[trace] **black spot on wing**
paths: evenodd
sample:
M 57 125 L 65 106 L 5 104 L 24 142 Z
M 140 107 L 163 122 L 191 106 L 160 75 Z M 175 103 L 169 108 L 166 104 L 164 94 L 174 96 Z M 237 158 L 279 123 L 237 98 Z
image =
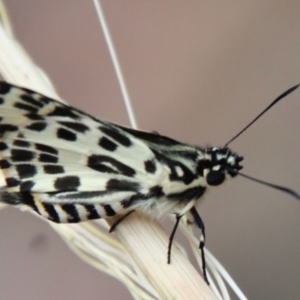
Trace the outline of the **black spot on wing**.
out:
M 90 167 L 90 168 L 99 172 L 104 173 L 116 174 L 120 173 L 116 170 L 103 164 L 99 164 L 95 165 L 92 164 L 87 166 Z
M 34 152 L 26 150 L 20 149 L 12 149 L 11 152 L 11 160 L 14 162 L 28 162 L 34 159 L 35 155 Z
M 94 205 L 90 205 L 86 204 L 87 205 L 83 205 L 87 212 L 87 219 L 89 220 L 98 219 L 102 217 L 98 214 L 98 213 Z
M 14 107 L 18 108 L 19 109 L 25 110 L 32 113 L 37 113 L 38 109 L 37 108 L 30 105 L 25 104 L 20 102 L 16 102 L 14 105 Z
M 99 172 L 116 173 L 122 174 L 129 177 L 133 177 L 136 173 L 134 169 L 128 166 L 109 156 L 101 155 L 96 155 L 94 154 L 89 157 L 87 162 L 87 166 Z M 111 165 L 111 167 L 108 166 Z
M 22 182 L 20 187 L 20 191 L 22 192 L 26 192 L 31 191 L 33 187 L 36 184 L 32 181 L 29 180 Z
M 40 151 L 45 152 L 56 155 L 58 155 L 58 150 L 57 150 L 54 148 L 53 147 L 42 144 L 36 143 L 35 145 L 36 149 Z
M 59 106 L 57 106 L 53 111 L 48 114 L 48 116 L 55 116 L 68 117 L 74 119 L 78 119 L 79 117 L 78 115 L 73 112 L 71 108 Z
M 107 191 L 130 191 L 139 192 L 137 191 L 141 188 L 140 187 L 138 183 L 124 180 L 112 179 L 111 179 L 107 182 L 106 187 Z
M 145 160 L 145 168 L 146 172 L 151 173 L 151 174 L 155 173 L 156 169 L 155 162 L 151 160 L 147 160 L 146 162 Z
M 77 122 L 69 122 L 65 121 L 62 121 L 58 122 L 58 123 L 67 127 L 68 127 L 68 128 L 81 133 L 86 133 L 84 132 L 90 130 L 88 129 L 90 128 L 85 125 L 85 124 Z
M 66 194 L 64 191 L 59 191 L 57 192 L 48 192 L 47 194 L 51 196 L 56 196 L 56 198 L 67 200 L 72 200 L 77 199 L 75 200 L 85 199 L 89 199 L 99 197 L 103 197 L 101 196 L 106 195 L 109 193 L 106 191 L 85 191 L 81 192 L 75 191 L 70 192 L 69 190 Z
M 1 106 L 4 102 L 4 100 L 1 96 L 0 98 L 0 104 Z
M 48 203 L 42 203 L 46 212 L 47 212 L 49 216 L 48 218 L 52 221 L 57 222 L 55 223 L 60 223 L 60 220 L 59 215 L 53 205 Z
M 103 138 L 100 138 L 99 142 L 99 146 L 100 146 L 106 150 L 111 151 L 115 151 L 117 148 L 118 147 L 116 143 L 113 142 L 109 139 L 105 137 L 101 137 Z
M 110 206 L 112 205 L 104 204 L 102 205 L 101 205 L 104 209 L 106 213 L 107 217 L 115 216 L 116 214 L 116 213 L 112 207 Z
M 201 197 L 204 193 L 206 189 L 205 187 L 197 186 L 199 187 L 190 188 L 180 193 L 173 193 L 166 196 L 167 198 L 172 200 L 173 199 L 179 200 L 184 202 L 187 201 L 195 200 Z
M 64 169 L 63 166 L 55 165 L 44 165 L 43 168 L 45 173 L 48 174 L 59 174 L 64 173 Z
M 77 138 L 76 134 L 71 131 L 67 130 L 63 128 L 59 128 L 57 131 L 57 137 L 64 140 L 71 141 L 76 141 Z
M 36 94 L 36 92 L 30 89 L 22 87 L 14 86 L 16 87 L 21 90 L 22 90 L 28 94 Z
M 81 221 L 79 214 L 75 205 L 73 204 L 64 204 L 60 206 L 68 215 L 68 222 L 71 223 L 77 223 Z
M 138 138 L 149 142 L 155 144 L 159 145 L 174 146 L 183 145 L 183 144 L 177 141 L 165 136 L 160 135 L 156 132 L 153 133 L 136 130 L 134 129 L 121 126 L 117 126 L 126 132 Z
M 21 179 L 28 178 L 32 177 L 37 174 L 37 171 L 35 166 L 30 164 L 17 164 L 16 167 L 16 169 L 20 178 Z
M 79 177 L 75 176 L 66 176 L 64 177 L 60 177 L 55 180 L 54 185 L 55 189 L 60 190 L 76 190 L 80 185 L 80 181 Z
M 13 86 L 7 83 L 2 81 L 1 83 L 0 81 L 0 94 L 3 95 L 8 94 Z
M 6 124 L 0 124 L 0 136 L 4 136 L 2 135 L 7 131 L 13 132 L 18 130 L 18 127 L 14 125 Z
M 24 94 L 20 96 L 21 99 L 26 102 L 30 104 L 38 107 L 41 108 L 43 107 L 43 104 L 40 102 L 34 99 L 31 95 L 25 94 Z
M 21 193 L 10 193 L 6 191 L 1 191 L 1 202 L 12 205 L 17 205 L 22 203 L 21 200 L 21 196 L 19 194 Z
M 32 195 L 29 193 L 23 192 L 25 193 L 13 193 L 3 192 L 5 193 L 1 193 L 1 201 L 8 204 L 12 205 L 16 205 L 23 204 L 28 206 L 34 210 L 34 211 L 38 212 L 38 210 L 36 206 Z
M 160 198 L 160 197 L 164 196 L 164 194 L 163 190 L 161 186 L 156 185 L 149 189 L 149 194 L 153 196 L 152 197 Z
M 49 104 L 47 103 L 53 102 L 53 99 L 50 98 L 42 95 L 40 95 L 39 100 L 41 102 L 44 104 Z
M 41 153 L 39 156 L 38 160 L 41 162 L 50 163 L 57 163 L 58 161 L 58 157 L 50 155 L 45 153 Z
M 196 175 L 182 163 L 174 159 L 171 159 L 159 152 L 152 149 L 152 151 L 155 155 L 157 160 L 162 162 L 168 166 L 170 168 L 171 172 L 169 176 L 170 181 L 179 181 L 183 182 L 187 185 L 191 183 L 196 177 Z M 176 167 L 180 167 L 183 172 L 183 176 L 179 176 L 176 170 Z
M 170 165 L 171 172 L 169 176 L 169 179 L 172 181 L 182 181 L 186 184 L 188 185 L 189 184 L 195 179 L 195 175 L 187 168 L 182 164 L 181 163 L 177 164 L 177 163 L 171 166 Z M 177 166 L 183 170 L 183 175 L 181 176 L 179 176 L 176 170 L 176 166 Z
M 163 196 L 164 196 L 164 194 L 161 186 L 155 186 L 151 188 L 150 188 L 148 193 L 142 194 L 144 193 L 137 193 L 133 195 L 128 198 L 121 201 L 121 205 L 125 208 L 128 208 L 138 201 L 147 200 L 154 197 L 158 199 L 159 198 Z
M 21 201 L 24 204 L 30 207 L 35 211 L 39 213 L 38 208 L 37 208 L 33 197 L 30 193 L 26 192 L 22 193 L 20 193 Z
M 31 120 L 37 120 L 35 121 L 40 120 L 44 120 L 44 117 L 38 114 L 34 113 L 28 113 L 24 115 L 26 117 Z
M 24 140 L 20 140 L 16 139 L 18 140 L 14 140 L 13 145 L 19 147 L 28 148 L 30 147 L 30 143 Z
M 4 150 L 8 149 L 8 147 L 6 143 L 2 142 L 0 142 L 0 151 L 4 151 Z
M 12 187 L 17 187 L 20 183 L 21 182 L 17 179 L 13 177 L 9 177 L 5 179 L 7 187 L 9 188 Z
M 129 138 L 123 134 L 114 129 L 105 127 L 102 127 L 102 126 L 98 128 L 105 134 L 122 145 L 126 147 L 128 147 L 132 144 Z
M 12 165 L 6 160 L 0 160 L 0 168 L 2 169 L 6 169 L 10 167 Z
M 35 122 L 25 127 L 27 128 L 27 129 L 40 132 L 41 131 L 45 130 L 46 126 L 47 128 L 47 123 L 43 122 Z

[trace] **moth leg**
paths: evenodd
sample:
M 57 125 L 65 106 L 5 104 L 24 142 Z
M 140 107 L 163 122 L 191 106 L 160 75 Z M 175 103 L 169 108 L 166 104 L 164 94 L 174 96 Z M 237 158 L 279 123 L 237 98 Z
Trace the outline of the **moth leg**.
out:
M 171 262 L 171 250 L 173 242 L 174 237 L 179 224 L 180 220 L 182 216 L 177 214 L 176 217 L 176 221 L 170 236 L 169 239 L 168 249 L 167 258 L 167 263 L 170 264 Z
M 209 282 L 207 278 L 206 265 L 205 254 L 204 250 L 205 251 L 204 247 L 205 245 L 205 226 L 203 221 L 194 206 L 190 210 L 191 215 L 194 217 L 194 222 L 198 227 L 201 231 L 200 241 L 199 244 L 199 248 L 201 252 L 202 267 L 203 277 L 207 284 L 209 285 Z
M 132 210 L 123 215 L 117 220 L 114 222 L 110 228 L 109 233 L 113 232 L 118 225 L 126 218 L 136 210 Z

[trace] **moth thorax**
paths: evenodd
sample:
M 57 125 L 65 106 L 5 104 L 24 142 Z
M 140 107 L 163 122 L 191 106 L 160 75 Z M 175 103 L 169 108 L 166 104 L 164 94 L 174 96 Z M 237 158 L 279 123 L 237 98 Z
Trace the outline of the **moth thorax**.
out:
M 227 148 L 210 147 L 203 150 L 202 156 L 198 163 L 198 171 L 200 175 L 204 176 L 208 185 L 212 186 L 216 186 L 222 184 L 225 180 L 236 176 L 238 171 L 244 168 L 238 164 L 244 159 L 244 158 L 232 152 Z

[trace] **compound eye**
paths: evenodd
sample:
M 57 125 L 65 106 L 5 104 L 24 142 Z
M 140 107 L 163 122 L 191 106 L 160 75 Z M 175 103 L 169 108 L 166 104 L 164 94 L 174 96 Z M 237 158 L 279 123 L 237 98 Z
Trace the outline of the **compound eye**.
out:
M 225 179 L 225 175 L 223 171 L 217 170 L 219 171 L 214 171 L 212 170 L 207 174 L 206 179 L 207 183 L 212 186 L 216 186 L 222 184 Z

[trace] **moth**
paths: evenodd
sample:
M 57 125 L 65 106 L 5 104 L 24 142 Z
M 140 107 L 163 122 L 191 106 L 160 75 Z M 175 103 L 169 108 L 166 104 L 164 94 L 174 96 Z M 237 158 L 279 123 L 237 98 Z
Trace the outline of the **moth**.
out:
M 175 214 L 176 220 L 168 248 L 168 262 L 170 262 L 172 242 L 181 217 L 185 215 L 189 223 L 195 224 L 202 232 L 199 246 L 202 252 L 203 274 L 207 282 L 205 263 L 204 248 L 205 226 L 195 207 L 208 190 L 222 184 L 228 179 L 241 175 L 289 193 L 299 199 L 298 194 L 289 189 L 261 181 L 240 173 L 242 157 L 232 151 L 226 146 L 254 122 L 273 105 L 298 87 L 293 87 L 280 96 L 243 130 L 223 147 L 202 148 L 188 145 L 159 134 L 135 130 L 101 120 L 81 111 L 28 89 L 19 87 L 5 82 L 0 82 L 0 167 L 5 179 L 6 186 L 1 188 L 1 201 L 8 204 L 30 209 L 44 218 L 57 223 L 75 223 L 90 220 L 115 216 L 120 216 L 119 220 L 114 224 L 111 230 L 128 215 L 135 211 L 161 216 L 167 214 Z

